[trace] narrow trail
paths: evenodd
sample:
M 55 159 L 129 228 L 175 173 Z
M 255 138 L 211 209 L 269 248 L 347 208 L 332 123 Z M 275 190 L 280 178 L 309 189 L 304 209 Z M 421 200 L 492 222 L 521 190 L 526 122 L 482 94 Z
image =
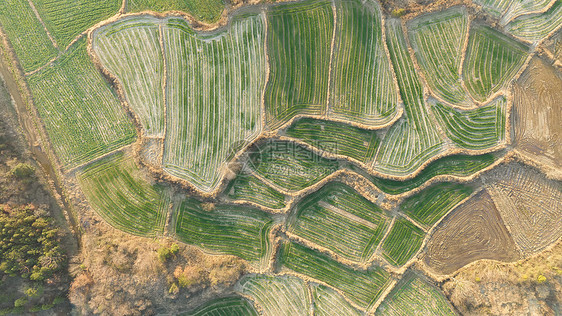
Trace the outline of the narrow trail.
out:
M 60 50 L 58 45 L 54 39 L 54 38 L 50 33 L 46 26 L 46 25 L 41 17 L 34 4 L 32 1 L 33 0 L 28 0 L 28 2 L 30 6 L 36 17 L 42 25 L 47 35 L 52 43 L 54 47 Z

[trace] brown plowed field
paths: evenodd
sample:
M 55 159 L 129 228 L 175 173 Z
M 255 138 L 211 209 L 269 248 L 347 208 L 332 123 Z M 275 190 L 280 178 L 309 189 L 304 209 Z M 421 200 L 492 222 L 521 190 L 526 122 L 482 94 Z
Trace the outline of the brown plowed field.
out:
M 427 245 L 423 260 L 431 269 L 440 274 L 449 274 L 474 261 L 481 259 L 491 259 L 505 261 L 513 261 L 519 259 L 520 255 L 513 240 L 505 226 L 490 196 L 486 190 L 482 190 L 464 203 L 460 205 L 450 213 L 436 229 L 432 235 Z

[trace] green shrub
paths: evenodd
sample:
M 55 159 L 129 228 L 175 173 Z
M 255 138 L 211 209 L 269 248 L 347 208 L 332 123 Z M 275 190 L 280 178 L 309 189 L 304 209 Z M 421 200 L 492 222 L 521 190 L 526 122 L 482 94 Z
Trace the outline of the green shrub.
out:
M 10 172 L 10 175 L 16 178 L 21 179 L 25 179 L 30 177 L 34 174 L 35 170 L 36 169 L 32 166 L 28 164 L 24 163 L 19 163 L 19 164 L 12 168 Z
M 27 297 L 23 297 L 21 298 L 20 298 L 14 301 L 14 307 L 16 307 L 16 308 L 25 306 L 26 303 L 27 305 L 28 299 Z

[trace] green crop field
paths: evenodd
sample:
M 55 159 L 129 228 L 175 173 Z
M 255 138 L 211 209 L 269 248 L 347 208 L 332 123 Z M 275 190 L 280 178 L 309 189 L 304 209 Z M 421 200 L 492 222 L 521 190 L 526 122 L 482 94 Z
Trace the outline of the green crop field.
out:
M 265 183 L 254 176 L 244 173 L 240 173 L 235 180 L 231 181 L 225 191 L 228 197 L 233 200 L 246 201 L 255 203 L 262 206 L 274 209 L 281 209 L 286 206 L 285 197 L 283 194 L 270 187 Z
M 308 292 L 307 284 L 298 278 L 289 276 L 273 277 L 265 275 L 248 275 L 239 282 L 238 290 L 241 294 L 251 297 L 255 302 L 264 311 L 264 315 L 271 316 L 283 315 L 300 316 L 308 316 L 311 308 L 311 301 Z
M 425 76 L 427 83 L 434 92 L 445 101 L 458 105 L 470 105 L 468 97 L 460 82 L 460 70 L 464 44 L 468 31 L 468 15 L 464 7 L 454 7 L 450 9 L 422 16 L 413 20 L 408 23 L 408 33 L 417 61 Z
M 420 248 L 426 234 L 421 229 L 413 224 L 408 220 L 402 217 L 398 217 L 395 221 L 393 226 L 382 244 L 382 256 L 395 266 L 400 266 L 406 263 Z
M 408 52 L 404 34 L 400 21 L 395 19 L 387 20 L 386 35 L 386 40 L 397 79 L 405 109 L 405 118 L 393 125 L 382 140 L 373 167 L 376 171 L 394 175 L 405 175 L 414 171 L 422 165 L 426 160 L 440 152 L 442 144 L 434 124 L 430 120 L 429 115 L 424 105 L 423 94 L 423 87 L 415 71 L 413 62 Z
M 543 13 L 539 14 L 533 14 L 521 16 L 512 21 L 506 28 L 511 33 L 519 38 L 534 42 L 541 40 L 554 31 L 559 28 L 562 22 L 562 0 L 557 0 L 550 9 Z
M 531 1 L 509 0 L 474 0 L 475 3 L 482 5 L 486 12 L 494 17 L 499 18 L 502 25 L 505 25 L 517 16 L 526 14 L 530 12 L 544 10 L 552 0 L 537 0 Z
M 479 25 L 471 26 L 469 41 L 464 62 L 462 76 L 468 90 L 477 101 L 483 102 L 487 100 L 489 96 L 501 89 L 505 84 L 511 80 L 523 64 L 529 50 L 526 46 L 503 34 L 498 31 L 488 27 Z
M 381 209 L 363 197 L 349 186 L 339 182 L 331 182 L 304 199 L 295 207 L 294 213 L 287 223 L 288 230 L 296 235 L 333 251 L 337 254 L 352 261 L 365 262 L 371 257 L 384 234 L 389 222 Z
M 27 0 L 5 0 L 0 2 L 0 25 L 8 37 L 22 68 L 26 72 L 32 71 L 47 63 L 51 59 L 57 56 L 58 51 L 50 40 L 44 28 L 33 12 Z
M 146 236 L 162 235 L 169 206 L 169 196 L 162 188 L 152 185 L 142 178 L 132 158 L 121 153 L 117 153 L 92 164 L 86 167 L 78 176 L 80 185 L 88 201 L 93 207 L 108 223 L 119 229 L 132 234 Z
M 258 316 L 259 314 L 255 309 L 251 302 L 241 297 L 229 297 L 219 298 L 206 303 L 193 311 L 188 313 L 179 314 L 185 316 Z
M 428 228 L 439 220 L 452 208 L 466 198 L 472 193 L 473 189 L 467 185 L 457 184 L 445 182 L 433 185 L 410 197 L 404 200 L 400 206 L 400 210 L 416 221 L 420 224 Z
M 396 116 L 397 90 L 392 75 L 389 58 L 384 49 L 384 42 L 382 34 L 381 12 L 377 1 L 365 1 L 354 0 L 350 1 L 336 1 L 336 14 L 337 20 L 333 55 L 329 105 L 328 106 L 328 116 L 372 126 L 378 126 L 386 124 Z
M 246 260 L 263 264 L 268 264 L 266 256 L 270 250 L 269 232 L 272 224 L 272 219 L 266 213 L 246 207 L 234 206 L 212 206 L 213 210 L 206 210 L 200 202 L 192 198 L 188 198 L 180 203 L 175 211 L 175 233 L 180 240 L 188 244 L 192 244 L 218 253 L 235 255 Z
M 316 183 L 334 172 L 338 169 L 338 162 L 321 157 L 297 144 L 285 141 L 269 141 L 259 146 L 256 152 L 252 153 L 250 158 L 254 169 L 256 173 L 280 187 L 292 191 L 297 191 L 308 187 Z
M 163 136 L 165 128 L 165 118 L 164 93 L 163 89 L 164 81 L 164 64 L 163 55 L 160 43 L 161 35 L 157 18 L 144 17 L 128 19 L 97 30 L 93 38 L 93 47 L 96 54 L 103 66 L 118 79 L 123 88 L 129 105 L 139 118 L 145 132 L 149 136 Z M 135 58 L 122 58 L 122 56 L 135 56 Z
M 419 187 L 432 178 L 441 175 L 449 175 L 462 177 L 471 175 L 491 165 L 497 158 L 492 154 L 485 154 L 476 156 L 466 155 L 452 155 L 441 158 L 431 163 L 422 170 L 420 174 L 410 180 L 400 181 L 376 177 L 362 173 L 360 169 L 354 166 L 351 169 L 364 175 L 369 180 L 375 184 L 379 189 L 386 193 L 394 195 L 403 193 Z
M 225 0 L 127 0 L 127 11 L 134 12 L 147 11 L 147 10 L 160 12 L 173 11 L 182 11 L 191 15 L 197 19 L 206 23 L 214 23 L 220 18 L 222 13 L 225 8 Z
M 378 308 L 375 315 L 379 316 L 420 315 L 435 315 L 444 316 L 449 315 L 453 316 L 456 315 L 455 311 L 442 293 L 434 286 L 430 284 L 422 277 L 412 272 L 410 272 L 399 282 Z
M 493 147 L 501 143 L 505 137 L 506 108 L 507 104 L 505 97 L 501 96 L 492 101 L 489 105 L 483 106 L 473 110 L 456 110 L 448 106 L 437 103 L 432 106 L 433 112 L 437 118 L 442 128 L 450 139 L 457 145 L 462 148 L 479 150 Z
M 297 114 L 321 114 L 327 103 L 327 96 L 329 73 L 331 40 L 333 35 L 334 19 L 330 1 L 314 1 L 308 0 L 303 2 L 278 5 L 270 7 L 267 16 L 268 29 L 267 50 L 269 58 L 269 79 L 265 93 L 266 121 L 272 128 L 276 127 Z
M 375 132 L 358 128 L 347 124 L 323 120 L 318 120 L 310 118 L 302 118 L 294 122 L 286 131 L 288 136 L 298 139 L 319 149 L 328 152 L 349 157 L 365 163 L 372 161 L 380 140 Z
M 34 74 L 27 79 L 35 102 L 55 151 L 64 167 L 70 168 L 84 163 L 133 142 L 137 137 L 132 123 L 114 92 L 95 67 L 89 57 L 86 50 L 86 39 L 81 39 L 64 55 L 56 61 L 54 65 Z
M 286 243 L 281 248 L 279 261 L 283 267 L 289 269 L 306 276 L 323 282 L 341 291 L 350 300 L 362 308 L 369 309 L 375 302 L 389 284 L 390 280 L 390 275 L 382 268 L 374 266 L 367 270 L 358 270 L 343 264 L 325 255 L 295 243 Z
M 36 8 L 50 33 L 53 37 L 58 45 L 62 49 L 66 47 L 79 35 L 97 23 L 110 17 L 117 14 L 121 8 L 122 0 L 106 0 L 102 1 L 96 0 L 32 0 Z
M 164 147 L 163 167 L 168 173 L 191 182 L 199 189 L 205 191 L 212 191 L 220 182 L 222 169 L 234 151 L 240 149 L 240 142 L 253 140 L 261 131 L 261 97 L 265 81 L 264 24 L 263 15 L 253 15 L 242 18 L 236 18 L 230 26 L 230 31 L 213 34 L 196 34 L 185 20 L 176 18 L 166 19 L 163 34 L 168 77 L 166 90 L 167 110 L 166 135 Z
M 314 315 L 321 316 L 332 316 L 336 315 L 355 316 L 363 315 L 353 307 L 336 291 L 328 287 L 321 285 L 312 285 L 310 286 L 314 303 Z

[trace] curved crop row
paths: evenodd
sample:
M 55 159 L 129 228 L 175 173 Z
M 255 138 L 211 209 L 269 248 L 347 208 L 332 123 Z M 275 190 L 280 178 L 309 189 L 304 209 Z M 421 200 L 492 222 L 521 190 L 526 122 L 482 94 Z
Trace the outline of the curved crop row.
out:
M 407 175 L 418 168 L 431 157 L 439 153 L 443 146 L 434 123 L 430 119 L 424 104 L 422 85 L 417 75 L 411 58 L 409 54 L 401 24 L 399 20 L 387 20 L 387 26 L 386 39 L 391 59 L 393 64 L 405 109 L 405 117 L 392 126 L 383 139 L 373 165 L 374 170 L 384 173 L 395 175 Z
M 467 94 L 461 85 L 460 70 L 464 43 L 468 30 L 468 15 L 464 7 L 454 7 L 450 9 L 422 16 L 413 20 L 408 23 L 408 34 L 418 63 L 425 76 L 427 83 L 436 94 L 444 100 L 453 104 L 466 106 L 470 104 Z
M 167 102 L 166 125 L 166 136 L 164 146 L 163 167 L 165 171 L 177 177 L 188 180 L 201 190 L 209 192 L 215 189 L 222 177 L 222 169 L 226 167 L 226 163 L 241 146 L 241 142 L 250 141 L 256 137 L 261 130 L 261 97 L 265 80 L 264 22 L 262 15 L 253 15 L 235 19 L 231 24 L 228 32 L 222 31 L 217 34 L 195 33 L 185 19 L 171 18 L 164 21 L 163 34 L 167 67 L 167 81 L 166 96 Z
M 262 264 L 267 263 L 266 256 L 270 248 L 269 233 L 273 221 L 267 214 L 247 207 L 203 205 L 192 197 L 181 202 L 176 211 L 175 234 L 183 242 L 221 253 L 234 255 L 244 259 Z M 204 207 L 212 209 L 207 211 Z
M 493 101 L 488 105 L 472 110 L 468 110 L 462 111 L 437 103 L 432 106 L 433 112 L 437 118 L 442 128 L 450 139 L 458 146 L 464 148 L 478 150 L 491 148 L 501 143 L 505 137 L 506 105 L 507 103 L 505 98 L 502 96 Z
M 299 3 L 281 4 L 270 7 L 267 17 L 268 29 L 267 52 L 270 64 L 269 80 L 265 92 L 265 99 L 266 119 L 272 130 L 296 114 L 320 114 L 326 103 L 328 85 L 331 43 L 333 32 L 334 20 L 330 1 L 309 1 Z
M 393 226 L 382 244 L 382 256 L 392 264 L 396 266 L 401 266 L 407 262 L 421 247 L 425 234 L 421 229 L 403 217 L 398 217 L 395 221 Z
M 452 316 L 456 315 L 455 311 L 446 298 L 437 288 L 429 283 L 424 277 L 420 276 L 413 272 L 408 272 L 389 294 L 377 309 L 375 315 L 380 316 L 396 316 L 412 314 L 413 311 L 419 312 L 419 315 L 435 315 L 444 316 L 448 315 Z
M 375 132 L 362 129 L 342 123 L 308 118 L 303 118 L 296 121 L 286 130 L 286 134 L 291 137 L 301 140 L 321 150 L 335 154 L 342 155 L 352 158 L 364 163 L 372 161 L 380 140 Z
M 28 77 L 28 82 L 34 97 L 34 102 L 44 123 L 53 147 L 63 166 L 69 168 L 88 162 L 95 158 L 131 143 L 137 138 L 134 128 L 120 102 L 115 94 L 91 61 L 86 50 L 86 39 L 81 39 L 52 65 Z
M 353 189 L 340 182 L 331 182 L 304 199 L 295 207 L 294 215 L 288 220 L 287 229 L 296 235 L 328 249 L 352 261 L 365 262 L 371 257 L 384 234 L 388 225 L 388 221 L 381 209 L 363 197 Z
M 270 181 L 280 187 L 290 191 L 297 191 L 308 187 L 318 182 L 338 169 L 338 161 L 323 158 L 295 143 L 286 141 L 268 141 L 264 144 L 261 144 L 256 151 L 250 155 L 251 166 L 257 174 Z
M 169 199 L 162 189 L 151 185 L 142 179 L 132 158 L 119 153 L 86 167 L 78 176 L 80 185 L 87 199 L 100 216 L 113 226 L 121 230 L 136 235 L 153 236 L 163 232 L 166 216 L 169 206 Z
M 400 206 L 400 210 L 426 228 L 430 227 L 439 220 L 451 209 L 472 193 L 473 189 L 466 185 L 446 182 L 434 185 L 423 190 L 417 194 L 405 199 Z
M 506 27 L 507 31 L 520 38 L 533 42 L 540 41 L 552 32 L 559 28 L 562 24 L 562 0 L 557 0 L 550 9 L 543 13 L 527 15 L 522 16 L 514 20 Z
M 315 285 L 310 285 L 314 304 L 314 315 L 319 316 L 334 316 L 332 315 L 358 316 L 363 315 L 353 307 L 336 291 L 323 285 L 313 284 Z
M 474 2 L 483 6 L 485 11 L 496 18 L 500 18 L 500 23 L 504 25 L 511 21 L 515 17 L 526 14 L 530 12 L 542 10 L 550 4 L 551 0 L 535 0 L 531 1 L 511 0 L 474 0 Z
M 484 102 L 489 96 L 498 91 L 513 78 L 524 62 L 529 50 L 526 46 L 505 35 L 494 29 L 485 26 L 477 25 L 471 28 L 467 50 L 462 73 L 464 81 L 468 90 L 477 101 Z
M 394 195 L 403 193 L 415 189 L 436 176 L 445 175 L 449 175 L 463 177 L 471 175 L 491 165 L 497 158 L 492 154 L 484 154 L 475 156 L 469 155 L 452 155 L 441 158 L 431 163 L 427 166 L 415 177 L 409 180 L 399 181 L 372 176 L 361 172 L 358 167 L 352 166 L 352 170 L 360 173 L 364 176 L 382 191 L 386 193 Z
M 146 134 L 150 136 L 158 136 L 162 137 L 165 129 L 164 100 L 163 86 L 164 82 L 164 64 L 163 55 L 160 43 L 161 37 L 157 18 L 144 17 L 131 19 L 112 24 L 108 27 L 100 29 L 94 37 L 93 48 L 103 65 L 117 77 L 123 87 L 128 103 L 139 118 Z
M 330 97 L 328 109 L 328 116 L 374 126 L 386 124 L 395 117 L 398 98 L 396 88 L 393 79 L 388 57 L 384 49 L 382 33 L 381 11 L 376 1 L 353 1 L 336 1 L 336 24 L 331 81 L 330 86 Z
M 227 196 L 231 199 L 235 200 L 252 202 L 262 206 L 274 209 L 281 209 L 286 206 L 285 197 L 283 194 L 270 187 L 265 183 L 252 175 L 244 173 L 240 173 L 228 186 L 225 191 Z
M 0 22 L 2 29 L 10 39 L 10 43 L 13 48 L 24 71 L 29 72 L 34 70 L 45 64 L 52 58 L 57 56 L 58 51 L 50 40 L 41 23 L 34 14 L 27 0 L 0 1 Z
M 188 313 L 179 314 L 185 316 L 258 316 L 258 313 L 252 304 L 247 300 L 241 297 L 238 297 L 228 297 L 220 298 L 207 302 L 202 306 L 193 311 Z
M 310 312 L 311 306 L 310 296 L 308 294 L 308 289 L 307 284 L 298 278 L 289 276 L 281 276 L 275 277 L 264 275 L 250 275 L 241 280 L 238 285 L 238 290 L 241 294 L 251 297 L 257 305 L 261 307 L 266 316 L 290 315 L 299 316 L 308 316 Z
M 345 265 L 325 255 L 295 243 L 285 243 L 280 251 L 280 256 L 279 260 L 283 267 L 325 283 L 341 291 L 346 297 L 359 306 L 365 309 L 369 309 L 390 283 L 390 275 L 383 269 L 377 266 L 371 268 L 367 270 L 357 270 L 351 267 Z

